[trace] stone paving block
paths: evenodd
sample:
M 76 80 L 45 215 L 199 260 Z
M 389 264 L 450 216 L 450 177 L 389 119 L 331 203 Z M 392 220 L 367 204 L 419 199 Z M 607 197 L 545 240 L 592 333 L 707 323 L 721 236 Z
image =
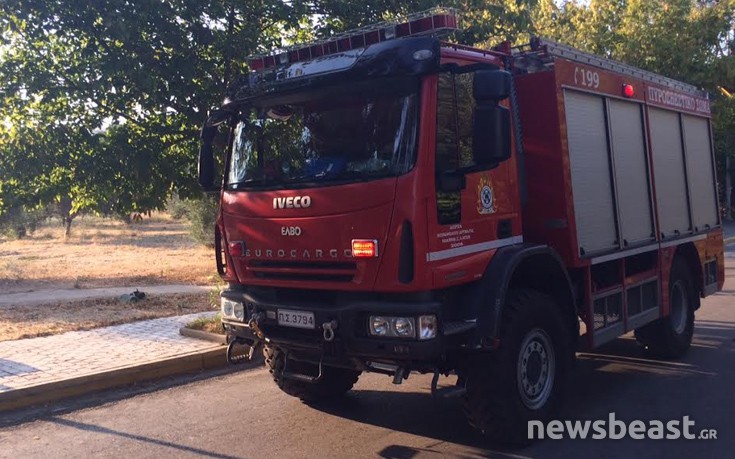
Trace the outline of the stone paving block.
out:
M 71 332 L 59 335 L 14 341 L 0 342 L 0 392 L 106 371 L 118 368 L 142 364 L 193 352 L 218 347 L 212 343 L 181 336 L 178 329 L 198 317 L 214 316 L 214 311 L 131 323 L 87 331 Z

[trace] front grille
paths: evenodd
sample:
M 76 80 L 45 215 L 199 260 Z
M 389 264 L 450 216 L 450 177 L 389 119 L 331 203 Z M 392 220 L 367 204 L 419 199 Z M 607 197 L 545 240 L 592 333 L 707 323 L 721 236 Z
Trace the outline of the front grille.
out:
M 356 270 L 356 264 L 353 262 L 317 262 L 295 261 L 265 260 L 252 260 L 249 264 L 250 267 L 281 268 L 293 268 L 316 269 L 331 269 L 352 270 Z
M 346 282 L 351 282 L 355 277 L 357 266 L 355 262 L 319 262 L 297 261 L 273 260 L 251 260 L 248 264 L 247 269 L 258 279 L 290 280 L 301 281 Z

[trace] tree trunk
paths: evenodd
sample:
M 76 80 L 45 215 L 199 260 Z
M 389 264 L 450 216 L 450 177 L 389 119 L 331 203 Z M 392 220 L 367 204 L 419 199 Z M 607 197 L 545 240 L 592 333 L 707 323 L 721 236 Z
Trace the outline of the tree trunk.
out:
M 69 217 L 64 217 L 64 226 L 65 230 L 64 231 L 64 235 L 65 239 L 68 239 L 71 235 L 71 228 L 73 217 L 71 216 L 67 216 Z
M 69 238 L 71 234 L 71 227 L 73 219 L 76 217 L 77 213 L 72 211 L 72 201 L 70 197 L 62 197 L 59 204 L 59 209 L 61 216 L 62 220 L 62 224 L 64 227 L 64 234 L 65 240 Z

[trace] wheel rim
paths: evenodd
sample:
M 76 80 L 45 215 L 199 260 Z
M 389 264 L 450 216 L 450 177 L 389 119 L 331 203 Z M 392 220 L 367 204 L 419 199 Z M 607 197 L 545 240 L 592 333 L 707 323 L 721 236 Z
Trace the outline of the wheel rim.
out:
M 683 334 L 686 328 L 687 324 L 689 305 L 688 297 L 683 283 L 681 280 L 677 280 L 673 285 L 671 291 L 671 302 L 670 300 L 671 310 L 670 315 L 673 328 L 676 334 L 679 335 Z
M 535 410 L 545 405 L 551 395 L 553 389 L 555 372 L 555 357 L 551 339 L 545 331 L 539 328 L 535 328 L 528 333 L 521 344 L 517 367 L 517 375 L 518 389 L 522 402 L 527 408 Z

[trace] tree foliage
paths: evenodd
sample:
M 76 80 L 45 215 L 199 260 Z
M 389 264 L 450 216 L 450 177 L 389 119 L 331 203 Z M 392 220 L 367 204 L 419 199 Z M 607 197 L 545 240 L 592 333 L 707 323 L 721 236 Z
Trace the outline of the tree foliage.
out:
M 718 158 L 735 155 L 735 100 L 726 93 L 735 91 L 735 0 L 591 0 L 588 5 L 576 2 L 568 2 L 558 5 L 552 0 L 543 0 L 540 6 L 534 13 L 535 28 L 550 38 L 605 56 L 702 87 L 710 93 L 712 99 L 713 129 L 715 140 L 715 153 Z
M 216 106 L 230 81 L 245 69 L 244 56 L 280 45 L 280 31 L 295 25 L 292 8 L 277 0 L 204 1 L 182 0 L 154 0 L 143 2 L 128 0 L 98 0 L 79 2 L 39 0 L 5 0 L 0 13 L 0 130 L 0 214 L 18 206 L 32 207 L 49 203 L 68 203 L 66 217 L 72 218 L 79 211 L 89 209 L 121 215 L 161 207 L 173 187 L 185 195 L 194 192 L 195 157 L 199 127 L 211 107 Z
M 735 146 L 735 104 L 718 89 L 735 90 L 735 71 L 733 25 L 735 0 L 593 0 L 585 1 L 533 0 L 196 0 L 94 0 L 75 2 L 56 0 L 3 0 L 0 16 L 0 218 L 14 209 L 56 205 L 69 220 L 83 210 L 122 215 L 161 207 L 174 188 L 184 197 L 194 194 L 198 130 L 209 108 L 217 105 L 230 82 L 247 69 L 244 57 L 301 41 L 327 37 L 339 32 L 439 5 L 457 7 L 462 17 L 462 30 L 452 38 L 461 43 L 490 46 L 509 39 L 519 44 L 538 34 L 701 86 L 716 96 L 714 125 L 718 155 L 731 154 Z

